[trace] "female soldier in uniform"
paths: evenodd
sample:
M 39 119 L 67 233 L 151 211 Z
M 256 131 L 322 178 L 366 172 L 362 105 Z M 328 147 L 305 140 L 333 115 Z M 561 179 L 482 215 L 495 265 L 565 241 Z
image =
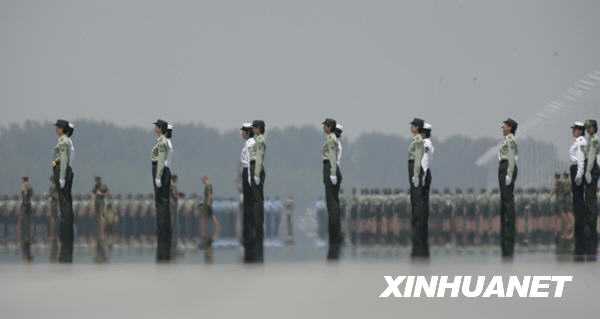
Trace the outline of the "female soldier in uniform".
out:
M 514 255 L 515 233 L 515 210 L 514 187 L 517 176 L 518 170 L 516 163 L 518 156 L 518 150 L 516 141 L 514 136 L 518 126 L 517 122 L 509 118 L 503 122 L 501 127 L 505 139 L 500 148 L 498 156 L 499 160 L 499 168 L 498 173 L 500 192 L 501 246 L 502 256 L 506 258 L 510 258 Z
M 255 224 L 253 210 L 253 196 L 251 188 L 251 181 L 250 166 L 251 158 L 250 151 L 254 145 L 254 134 L 251 123 L 243 123 L 243 124 L 240 130 L 240 134 L 244 142 L 241 152 L 240 159 L 242 191 L 242 198 L 243 202 L 242 207 L 242 242 L 244 249 L 244 261 L 251 262 L 253 258 L 252 253 L 255 240 Z
M 422 135 L 424 126 L 424 120 L 416 118 L 411 123 L 411 133 L 413 137 L 409 146 L 408 159 L 408 172 L 410 187 L 410 197 L 412 212 L 411 218 L 412 232 L 412 248 L 411 257 L 429 257 L 428 240 L 428 228 L 426 214 L 423 192 L 422 190 L 423 184 L 423 178 L 422 159 L 424 155 L 424 143 Z
M 59 258 L 59 262 L 64 263 L 68 263 L 72 262 L 74 233 L 73 225 L 74 219 L 71 189 L 74 175 L 71 166 L 71 157 L 73 148 L 73 144 L 69 137 L 74 132 L 67 120 L 58 120 L 55 124 L 58 141 L 54 149 L 54 159 L 52 163 L 55 184 L 59 194 L 59 208 L 60 212 L 59 223 L 59 235 L 60 239 Z
M 584 123 L 580 122 L 575 122 L 571 128 L 574 140 L 569 150 L 571 182 L 573 201 L 573 209 L 575 220 L 574 234 L 575 240 L 575 261 L 584 261 L 586 243 L 585 226 L 586 207 L 584 197 L 584 188 L 583 181 L 585 170 L 585 153 L 587 142 L 584 136 Z
M 339 250 L 341 242 L 341 226 L 339 200 L 339 183 L 341 183 L 341 176 L 337 167 L 338 155 L 338 145 L 336 136 L 334 132 L 336 128 L 336 121 L 332 119 L 326 119 L 323 123 L 323 129 L 326 137 L 325 142 L 322 148 L 323 168 L 323 179 L 325 187 L 326 202 L 329 218 L 329 247 L 327 259 L 334 260 L 339 258 Z
M 169 156 L 169 148 L 167 139 L 165 135 L 168 129 L 168 123 L 160 119 L 155 122 L 155 133 L 157 137 L 156 143 L 152 149 L 151 155 L 153 184 L 157 223 L 157 261 L 170 261 L 171 235 L 170 196 L 170 189 L 171 175 L 167 160 Z
M 264 220 L 264 186 L 266 175 L 264 167 L 264 162 L 266 150 L 265 137 L 264 139 L 265 127 L 265 122 L 261 120 L 255 120 L 252 124 L 255 144 L 250 149 L 250 155 L 251 161 L 250 165 L 251 181 L 251 187 L 253 195 L 253 210 L 255 226 L 255 261 L 262 262 L 263 258 Z

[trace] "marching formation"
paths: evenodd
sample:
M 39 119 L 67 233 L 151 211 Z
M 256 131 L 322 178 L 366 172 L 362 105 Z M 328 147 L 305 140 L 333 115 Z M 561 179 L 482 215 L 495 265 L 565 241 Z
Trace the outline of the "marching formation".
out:
M 568 227 L 568 221 L 573 219 L 574 254 L 577 261 L 596 260 L 598 241 L 598 180 L 600 176 L 600 149 L 596 120 L 576 121 L 571 128 L 574 141 L 569 149 L 572 210 L 564 209 L 564 191 L 551 193 L 544 191 L 531 191 L 515 200 L 515 189 L 518 173 L 518 147 L 516 137 L 518 122 L 509 118 L 501 123 L 503 139 L 498 152 L 498 190 L 489 194 L 484 190 L 480 195 L 445 192 L 430 194 L 433 179 L 431 170 L 434 150 L 431 138 L 432 125 L 416 117 L 410 124 L 411 142 L 408 149 L 408 162 L 409 190 L 407 196 L 401 191 L 385 190 L 383 199 L 378 192 L 361 192 L 361 196 L 353 196 L 347 215 L 348 206 L 340 196 L 343 177 L 341 169 L 343 148 L 341 140 L 344 126 L 329 117 L 323 121 L 324 142 L 321 149 L 329 247 L 326 259 L 335 260 L 339 258 L 344 240 L 343 233 L 349 233 L 351 243 L 363 242 L 373 230 L 392 242 L 402 242 L 410 233 L 412 258 L 429 258 L 430 228 L 438 234 L 454 229 L 455 233 L 445 235 L 445 242 L 451 236 L 456 243 L 467 242 L 473 238 L 498 238 L 502 258 L 512 258 L 523 227 L 518 224 L 527 208 L 531 212 L 561 212 L 561 227 Z M 244 249 L 243 260 L 249 263 L 260 263 L 264 261 L 266 156 L 265 122 L 260 120 L 242 124 L 240 132 L 243 142 L 240 156 L 241 200 L 241 242 Z M 151 150 L 151 170 L 154 192 L 156 259 L 160 262 L 169 261 L 177 251 L 177 244 L 183 218 L 179 217 L 180 197 L 176 183 L 178 177 L 171 172 L 174 151 L 172 125 L 161 119 L 154 122 L 156 141 Z M 74 223 L 73 199 L 71 192 L 74 175 L 72 167 L 75 149 L 71 138 L 74 132 L 74 125 L 66 120 L 58 120 L 55 125 L 58 138 L 51 165 L 53 173 L 51 195 L 53 205 L 48 218 L 48 237 L 53 251 L 57 252 L 59 262 L 70 263 L 73 257 Z M 31 261 L 31 226 L 33 189 L 27 178 L 23 178 L 21 197 L 20 235 L 23 258 Z M 213 213 L 213 189 L 209 179 L 206 175 L 203 179 L 204 191 L 200 232 L 203 239 L 202 247 L 209 247 L 221 225 Z M 109 189 L 98 178 L 92 191 L 95 211 L 106 211 Z M 105 234 L 110 226 L 110 216 L 97 215 L 97 234 Z M 101 235 L 97 239 L 96 254 L 99 261 L 106 260 L 105 238 Z M 480 237 L 458 234 L 464 229 L 486 229 Z M 562 212 L 572 212 L 572 218 L 565 217 Z M 493 221 L 498 218 L 497 235 Z M 523 198 L 536 199 L 526 201 L 528 205 L 523 205 Z M 477 228 L 469 221 L 478 220 Z M 430 217 L 435 221 L 430 227 Z M 399 221 L 409 218 L 409 223 Z

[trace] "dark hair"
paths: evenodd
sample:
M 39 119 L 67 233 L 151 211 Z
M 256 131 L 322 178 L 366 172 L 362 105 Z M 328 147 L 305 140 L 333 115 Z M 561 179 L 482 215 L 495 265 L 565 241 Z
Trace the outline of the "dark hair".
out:
M 431 130 L 425 130 L 424 128 L 423 133 L 425 138 L 430 138 L 431 136 Z
M 73 135 L 74 131 L 74 127 L 71 127 L 70 126 L 66 127 L 63 131 L 67 136 L 67 137 L 71 137 Z
M 255 137 L 254 136 L 254 132 L 252 128 L 252 127 L 248 128 L 242 128 L 241 130 L 247 133 L 249 138 Z
M 166 133 L 164 133 L 167 139 L 168 137 L 168 139 L 172 138 L 172 131 L 174 130 L 167 129 Z
M 334 131 L 334 135 L 335 134 L 337 138 L 340 138 L 342 134 L 342 131 L 336 128 Z

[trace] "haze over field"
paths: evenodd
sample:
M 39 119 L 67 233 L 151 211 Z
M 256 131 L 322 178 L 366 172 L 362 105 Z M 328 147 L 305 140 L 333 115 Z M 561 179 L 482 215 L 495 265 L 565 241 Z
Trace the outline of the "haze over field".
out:
M 446 137 L 459 133 L 477 136 L 498 136 L 498 121 L 510 115 L 522 122 L 531 118 L 548 102 L 560 96 L 579 79 L 600 67 L 600 44 L 597 32 L 600 28 L 600 2 L 579 0 L 485 1 L 285 1 L 265 0 L 251 1 L 66 1 L 5 0 L 0 2 L 0 39 L 4 49 L 0 51 L 0 105 L 3 110 L 0 125 L 27 120 L 53 120 L 58 117 L 105 120 L 123 125 L 147 126 L 159 116 L 177 122 L 204 123 L 222 130 L 239 127 L 240 121 L 263 117 L 270 126 L 317 125 L 327 115 L 343 121 L 351 138 L 365 132 L 406 134 L 409 118 L 423 116 L 433 123 L 437 137 Z M 585 97 L 569 104 L 568 112 L 529 133 L 536 138 L 554 142 L 563 149 L 569 141 L 568 127 L 571 120 L 600 115 L 600 90 L 594 87 Z

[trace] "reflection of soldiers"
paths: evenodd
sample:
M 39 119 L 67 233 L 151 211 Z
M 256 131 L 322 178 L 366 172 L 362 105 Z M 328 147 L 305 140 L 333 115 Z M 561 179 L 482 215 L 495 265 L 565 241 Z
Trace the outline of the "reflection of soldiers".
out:
M 204 196 L 201 208 L 202 212 L 201 219 L 201 230 L 200 230 L 203 241 L 202 246 L 204 248 L 211 247 L 212 243 L 217 237 L 220 231 L 220 226 L 219 222 L 216 217 L 213 213 L 213 187 L 210 181 L 208 176 L 203 176 L 202 181 L 204 185 Z M 213 235 L 209 236 L 208 224 L 209 218 L 213 225 Z
M 96 224 L 95 230 L 96 244 L 96 254 L 95 258 L 96 262 L 105 262 L 107 258 L 105 243 L 106 236 L 105 231 L 107 219 L 105 214 L 106 202 L 106 198 L 109 192 L 108 187 L 102 183 L 101 177 L 95 176 L 95 184 L 91 192 L 94 204 L 94 213 Z
M 21 196 L 21 212 L 19 220 L 20 228 L 20 239 L 21 243 L 22 255 L 23 260 L 30 263 L 33 259 L 31 252 L 31 240 L 32 242 L 31 233 L 32 205 L 33 189 L 29 181 L 29 177 L 22 177 Z

